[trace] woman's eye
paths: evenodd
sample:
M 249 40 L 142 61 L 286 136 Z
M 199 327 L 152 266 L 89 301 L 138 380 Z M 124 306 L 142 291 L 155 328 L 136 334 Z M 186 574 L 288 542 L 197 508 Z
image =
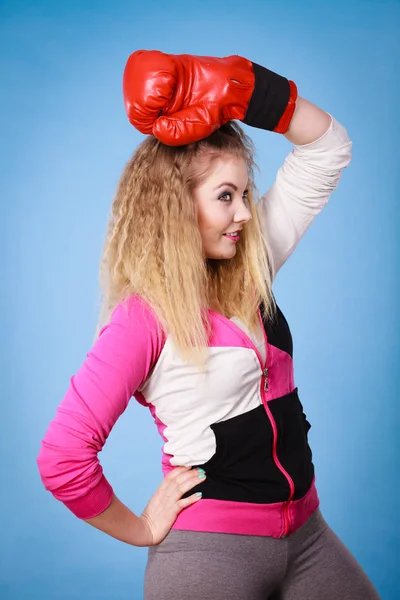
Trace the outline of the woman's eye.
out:
M 220 196 L 219 199 L 223 201 L 228 202 L 232 200 L 232 193 L 230 192 L 226 192 Z M 243 194 L 243 196 L 242 197 L 246 205 L 247 203 L 248 205 L 248 191 L 246 190 Z
M 220 196 L 219 199 L 223 201 L 230 201 L 232 198 L 232 196 L 230 192 L 226 192 Z

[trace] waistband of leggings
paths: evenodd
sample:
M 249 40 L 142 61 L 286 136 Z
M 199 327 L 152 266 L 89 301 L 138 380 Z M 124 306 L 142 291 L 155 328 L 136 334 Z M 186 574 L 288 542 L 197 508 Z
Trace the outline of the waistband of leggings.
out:
M 200 499 L 200 500 L 186 508 L 179 514 L 172 528 L 176 530 L 186 530 L 202 532 L 210 532 L 265 536 L 280 538 L 284 537 L 284 512 L 287 502 L 282 502 L 267 504 L 262 504 L 209 499 Z M 288 513 L 290 527 L 285 536 L 292 534 L 304 524 L 319 505 L 319 498 L 315 487 L 315 476 L 308 491 L 302 498 L 290 502 Z

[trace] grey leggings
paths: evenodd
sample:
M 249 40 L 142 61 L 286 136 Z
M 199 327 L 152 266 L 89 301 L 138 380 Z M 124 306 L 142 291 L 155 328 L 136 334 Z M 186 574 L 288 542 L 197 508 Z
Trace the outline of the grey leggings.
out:
M 327 524 L 318 508 L 304 525 L 293 534 L 281 539 L 266 537 L 171 530 L 163 542 L 150 548 L 145 576 L 145 600 L 337 600 L 379 600 L 379 596 L 365 573 L 354 557 Z

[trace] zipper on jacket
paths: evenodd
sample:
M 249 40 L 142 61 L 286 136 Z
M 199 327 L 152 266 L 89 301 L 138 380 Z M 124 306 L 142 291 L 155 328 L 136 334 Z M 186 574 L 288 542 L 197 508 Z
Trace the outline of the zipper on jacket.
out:
M 284 468 L 279 459 L 277 453 L 277 449 L 278 433 L 276 423 L 264 395 L 268 390 L 269 385 L 268 374 L 269 369 L 268 364 L 269 355 L 268 350 L 268 342 L 260 311 L 258 310 L 259 319 L 264 337 L 266 356 L 266 361 L 264 366 L 260 353 L 251 339 L 240 327 L 223 315 L 212 310 L 208 309 L 213 313 L 225 321 L 226 320 L 234 329 L 239 331 L 242 336 L 244 336 L 254 350 L 258 358 L 262 372 L 262 376 L 260 381 L 261 395 L 262 401 L 273 430 L 273 459 L 277 467 L 288 481 L 290 489 L 290 495 L 284 506 L 283 512 L 284 526 L 282 537 L 286 537 L 289 533 L 291 524 L 289 512 L 291 501 L 295 492 L 294 482 L 289 474 Z
M 264 394 L 268 391 L 269 387 L 268 371 L 269 373 L 268 362 L 269 357 L 268 348 L 268 341 L 262 321 L 261 315 L 259 311 L 259 318 L 264 337 L 266 352 L 266 358 L 265 365 L 262 364 L 262 360 L 257 348 L 253 344 L 261 365 L 264 382 L 263 388 L 261 392 L 262 401 L 273 430 L 273 458 L 275 463 L 289 483 L 290 491 L 289 497 L 284 506 L 283 511 L 283 515 L 284 527 L 282 537 L 286 537 L 290 530 L 291 525 L 289 512 L 292 498 L 293 498 L 295 492 L 295 488 L 293 480 L 281 463 L 278 456 L 277 452 L 278 432 L 276 422 L 268 405 L 268 401 L 264 398 Z
M 276 423 L 267 402 L 264 398 L 264 394 L 262 392 L 262 398 L 264 407 L 266 411 L 272 427 L 273 431 L 273 449 L 272 449 L 274 461 L 278 468 L 286 478 L 289 484 L 290 490 L 290 494 L 288 499 L 285 504 L 283 511 L 284 527 L 282 536 L 284 537 L 289 534 L 290 528 L 290 517 L 289 512 L 291 501 L 293 497 L 295 492 L 295 488 L 294 483 L 291 477 L 281 463 L 278 456 L 277 451 L 278 433 Z M 264 385 L 265 388 L 265 382 Z
M 264 391 L 268 391 L 269 382 L 268 381 L 268 368 L 264 368 L 263 370 L 264 382 Z

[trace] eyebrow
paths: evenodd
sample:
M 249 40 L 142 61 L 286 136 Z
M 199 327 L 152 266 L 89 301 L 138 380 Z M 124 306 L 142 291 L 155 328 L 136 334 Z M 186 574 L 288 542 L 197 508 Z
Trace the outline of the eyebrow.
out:
M 238 187 L 234 184 L 230 182 L 225 182 L 221 184 L 214 188 L 213 189 L 214 191 L 220 188 L 225 186 L 229 186 L 235 190 L 236 192 L 238 189 Z M 247 182 L 246 187 L 246 191 L 247 189 L 249 184 Z

